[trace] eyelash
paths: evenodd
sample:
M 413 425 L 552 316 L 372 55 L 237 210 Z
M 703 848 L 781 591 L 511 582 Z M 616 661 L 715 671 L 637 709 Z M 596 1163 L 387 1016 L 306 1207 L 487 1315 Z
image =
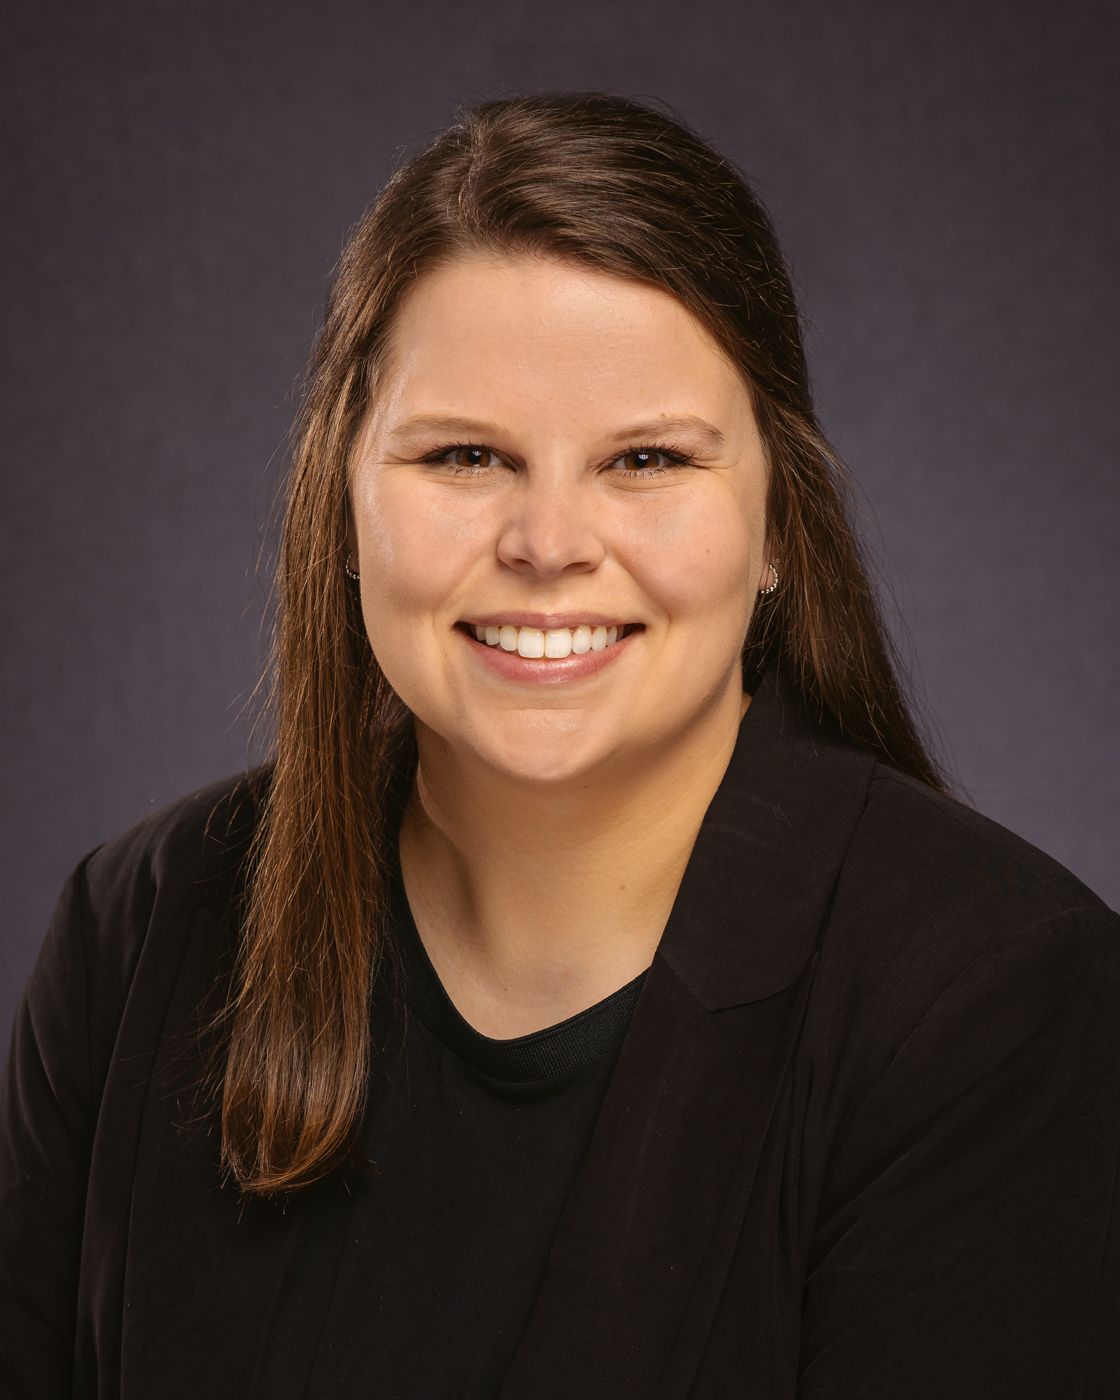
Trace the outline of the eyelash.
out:
M 622 471 L 622 475 L 632 479 L 652 476 L 694 465 L 693 459 L 671 444 L 643 443 L 628 447 L 611 460 L 615 462 L 633 453 L 644 454 L 657 454 L 669 459 L 670 465 Z M 425 464 L 440 464 L 444 458 L 456 451 L 462 450 L 474 452 L 486 451 L 498 456 L 495 451 L 484 444 L 477 444 L 460 442 L 445 445 L 422 457 L 420 461 Z M 453 474 L 482 475 L 489 469 L 481 466 L 465 466 L 448 464 Z

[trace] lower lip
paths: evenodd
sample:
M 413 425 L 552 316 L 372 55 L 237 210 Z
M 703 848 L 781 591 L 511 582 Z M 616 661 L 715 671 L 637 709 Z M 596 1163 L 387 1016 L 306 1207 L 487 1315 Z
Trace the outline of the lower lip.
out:
M 511 681 L 538 684 L 571 683 L 599 673 L 616 661 L 645 630 L 640 628 L 601 650 L 578 654 L 572 653 L 566 658 L 526 658 L 515 652 L 507 652 L 499 646 L 493 647 L 476 639 L 472 632 L 458 625 L 454 630 L 461 636 L 481 663 L 486 666 L 496 675 Z

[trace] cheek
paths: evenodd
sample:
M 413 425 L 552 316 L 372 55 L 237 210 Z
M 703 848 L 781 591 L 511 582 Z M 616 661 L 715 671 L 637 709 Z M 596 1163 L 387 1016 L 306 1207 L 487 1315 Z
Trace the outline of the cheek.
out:
M 431 610 L 432 600 L 442 597 L 460 574 L 472 536 L 459 519 L 437 508 L 402 480 L 375 478 L 355 493 L 355 513 L 367 603 L 383 614 L 377 625 L 391 624 L 394 615 Z
M 647 589 L 669 613 L 711 615 L 714 609 L 727 607 L 737 614 L 750 605 L 749 584 L 760 548 L 743 507 L 720 492 L 695 498 L 633 523 L 627 534 L 629 554 Z

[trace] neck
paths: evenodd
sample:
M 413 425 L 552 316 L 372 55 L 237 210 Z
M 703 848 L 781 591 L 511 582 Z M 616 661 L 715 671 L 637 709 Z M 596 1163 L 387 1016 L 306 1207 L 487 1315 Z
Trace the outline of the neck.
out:
M 534 786 L 463 761 L 417 720 L 418 769 L 399 835 L 402 873 L 419 932 L 445 987 L 468 1020 L 509 1027 L 508 1007 L 519 1005 L 529 1030 L 547 1013 L 571 1014 L 610 993 L 648 966 L 670 912 L 702 819 L 728 765 L 750 697 L 736 687 L 690 730 L 627 766 L 625 783 L 615 773 L 569 785 Z

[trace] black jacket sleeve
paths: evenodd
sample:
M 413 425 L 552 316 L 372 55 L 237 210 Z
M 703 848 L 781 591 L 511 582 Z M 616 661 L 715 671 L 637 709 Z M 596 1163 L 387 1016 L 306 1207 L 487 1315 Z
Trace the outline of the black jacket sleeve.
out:
M 91 1062 L 87 988 L 88 897 L 85 879 L 86 856 L 66 880 L 32 972 L 17 1009 L 7 1062 L 0 1080 L 0 1396 L 52 1400 L 70 1395 L 76 1297 L 86 1187 L 97 1111 L 97 1094 Z
M 1120 1393 L 1120 1216 L 1117 1191 L 1120 1136 L 1120 917 L 1102 905 L 1053 915 L 975 955 L 903 1038 L 886 1069 L 857 1106 L 833 1152 L 805 1282 L 799 1393 L 801 1400 L 984 1400 L 1006 1395 L 1022 1400 L 1114 1400 Z

